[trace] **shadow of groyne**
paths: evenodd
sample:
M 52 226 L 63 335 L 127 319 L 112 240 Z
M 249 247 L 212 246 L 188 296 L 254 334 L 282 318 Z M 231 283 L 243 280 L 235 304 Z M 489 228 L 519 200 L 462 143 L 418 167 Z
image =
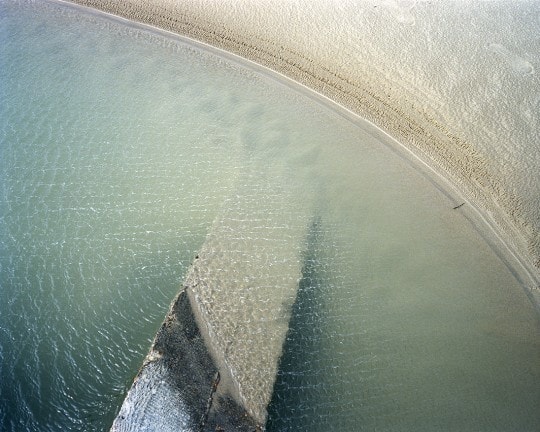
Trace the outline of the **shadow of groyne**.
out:
M 316 388 L 312 386 L 306 386 L 306 382 L 313 382 L 312 373 L 316 373 L 320 379 L 320 367 L 316 353 L 320 351 L 325 333 L 323 326 L 324 305 L 327 288 L 325 284 L 320 252 L 324 245 L 323 233 L 320 217 L 315 217 L 308 232 L 306 248 L 303 258 L 302 274 L 298 289 L 296 301 L 293 307 L 287 336 L 285 341 L 272 396 L 268 409 L 268 419 L 265 430 L 272 431 L 292 430 L 296 428 L 309 431 L 316 416 L 317 405 L 316 401 L 320 398 L 319 392 L 324 386 Z M 291 419 L 295 421 L 293 426 Z

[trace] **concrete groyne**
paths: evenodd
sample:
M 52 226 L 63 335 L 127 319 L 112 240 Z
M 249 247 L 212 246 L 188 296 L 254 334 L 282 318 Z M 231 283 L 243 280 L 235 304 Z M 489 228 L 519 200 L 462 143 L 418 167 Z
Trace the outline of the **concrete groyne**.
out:
M 214 431 L 219 430 L 254 431 L 259 428 L 256 422 L 234 399 L 222 385 L 219 371 L 211 357 L 197 324 L 187 293 L 183 289 L 172 303 L 171 307 L 133 384 L 111 429 L 118 432 L 139 431 L 158 431 L 162 432 L 184 430 Z

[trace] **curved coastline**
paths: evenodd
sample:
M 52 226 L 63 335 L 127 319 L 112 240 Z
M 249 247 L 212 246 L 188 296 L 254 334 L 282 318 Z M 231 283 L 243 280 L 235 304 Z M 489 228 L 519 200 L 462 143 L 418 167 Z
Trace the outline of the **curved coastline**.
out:
M 473 205 L 464 213 L 475 225 L 484 224 L 492 228 L 494 236 L 484 233 L 486 238 L 502 256 L 520 280 L 538 309 L 540 298 L 538 291 L 540 276 L 540 244 L 539 235 L 532 224 L 523 219 L 522 206 L 517 198 L 511 196 L 502 188 L 498 187 L 505 179 L 497 179 L 485 163 L 486 156 L 425 110 L 420 109 L 406 98 L 404 102 L 395 96 L 388 80 L 382 76 L 379 84 L 368 77 L 365 81 L 357 81 L 340 74 L 294 50 L 281 45 L 276 41 L 262 39 L 252 35 L 245 35 L 225 25 L 217 26 L 215 22 L 208 21 L 196 11 L 183 10 L 181 5 L 156 1 L 147 3 L 136 1 L 119 3 L 96 0 L 69 0 L 71 2 L 90 7 L 136 22 L 156 27 L 194 40 L 239 56 L 274 71 L 314 92 L 325 103 L 335 103 L 344 110 L 345 115 L 357 116 L 370 122 L 401 145 L 415 158 L 446 181 L 444 187 L 456 198 L 456 207 L 463 201 Z M 397 92 L 403 94 L 404 88 Z
M 177 34 L 249 60 L 294 81 L 319 96 L 323 103 L 334 104 L 353 115 L 366 120 L 389 136 L 427 167 L 445 180 L 461 202 L 466 201 L 479 210 L 466 215 L 477 222 L 486 224 L 493 230 L 494 242 L 507 249 L 508 260 L 536 305 L 540 305 L 540 236 L 535 225 L 539 223 L 524 212 L 523 199 L 504 187 L 505 179 L 497 177 L 488 164 L 489 157 L 475 145 L 441 122 L 441 115 L 429 106 L 418 106 L 411 91 L 385 76 L 372 76 L 367 72 L 354 75 L 339 71 L 340 67 L 314 59 L 296 49 L 289 47 L 282 40 L 265 38 L 241 27 L 243 22 L 233 22 L 229 17 L 240 11 L 233 11 L 218 24 L 215 20 L 216 10 L 206 16 L 204 8 L 196 2 L 179 3 L 156 0 L 145 2 L 134 0 L 119 3 L 106 0 L 70 0 L 66 3 L 74 3 L 102 11 L 115 16 Z

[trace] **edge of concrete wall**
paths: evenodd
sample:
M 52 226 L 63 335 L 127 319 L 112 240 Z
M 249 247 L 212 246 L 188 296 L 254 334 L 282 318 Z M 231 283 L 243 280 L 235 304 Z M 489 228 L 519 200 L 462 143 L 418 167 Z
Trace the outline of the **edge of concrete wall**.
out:
M 261 431 L 263 427 L 256 422 L 220 385 L 220 374 L 209 353 L 197 324 L 186 290 L 183 289 L 172 303 L 168 313 L 153 342 L 149 353 L 135 379 L 110 430 L 115 432 L 138 431 L 157 431 L 161 432 L 182 430 L 197 431 L 228 431 L 232 430 L 250 432 Z

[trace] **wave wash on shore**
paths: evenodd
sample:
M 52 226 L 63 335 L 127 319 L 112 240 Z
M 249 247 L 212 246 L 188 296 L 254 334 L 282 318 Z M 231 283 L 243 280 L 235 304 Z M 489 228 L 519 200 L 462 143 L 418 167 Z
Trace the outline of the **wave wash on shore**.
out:
M 170 0 L 131 0 L 120 2 L 105 0 L 72 0 L 77 3 L 183 35 L 239 55 L 287 76 L 374 123 L 446 179 L 463 194 L 464 200 L 476 204 L 482 211 L 482 215 L 533 277 L 524 283 L 537 299 L 540 270 L 540 180 L 540 123 L 537 113 L 540 106 L 540 83 L 537 70 L 540 41 L 533 37 L 540 23 L 540 8 L 536 2 L 478 2 L 465 5 L 458 2 L 401 1 L 374 1 L 366 2 L 323 0 L 317 2 L 281 0 L 208 2 L 201 0 L 174 1 Z

